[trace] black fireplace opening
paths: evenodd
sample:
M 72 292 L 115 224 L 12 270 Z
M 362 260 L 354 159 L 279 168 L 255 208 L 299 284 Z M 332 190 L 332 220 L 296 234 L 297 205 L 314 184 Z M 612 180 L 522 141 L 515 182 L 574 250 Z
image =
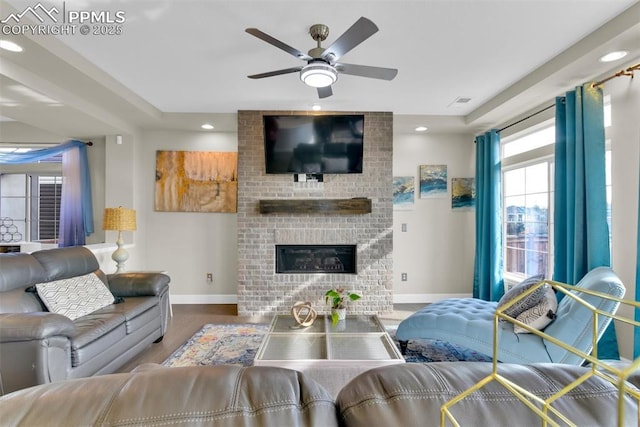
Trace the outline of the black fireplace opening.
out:
M 276 273 L 322 273 L 357 274 L 356 263 L 357 245 L 276 245 Z

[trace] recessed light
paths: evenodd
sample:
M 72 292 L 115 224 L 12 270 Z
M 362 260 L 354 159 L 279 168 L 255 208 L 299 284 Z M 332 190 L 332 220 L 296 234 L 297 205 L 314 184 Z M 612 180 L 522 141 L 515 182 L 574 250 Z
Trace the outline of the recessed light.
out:
M 626 51 L 615 51 L 607 54 L 601 57 L 600 60 L 602 62 L 611 62 L 616 61 L 626 56 L 629 53 Z
M 312 110 L 315 111 L 320 111 L 322 109 L 321 105 L 317 104 L 313 104 L 312 106 Z
M 415 128 L 415 131 L 420 132 L 424 132 L 428 130 L 428 127 L 424 126 L 419 126 Z
M 201 124 L 201 128 L 206 130 L 210 130 L 214 129 L 214 126 L 212 124 L 206 123 L 202 125 Z
M 0 48 L 4 49 L 5 50 L 15 52 L 19 52 L 23 51 L 23 48 L 17 44 L 13 42 L 6 40 L 0 40 Z

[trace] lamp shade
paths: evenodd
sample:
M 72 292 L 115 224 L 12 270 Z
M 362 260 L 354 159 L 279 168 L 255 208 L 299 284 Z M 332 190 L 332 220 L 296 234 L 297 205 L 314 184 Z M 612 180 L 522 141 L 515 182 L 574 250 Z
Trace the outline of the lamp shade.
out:
M 137 229 L 136 220 L 136 211 L 132 209 L 128 209 L 121 207 L 115 208 L 105 208 L 104 213 L 103 226 L 103 230 L 128 231 L 133 231 Z

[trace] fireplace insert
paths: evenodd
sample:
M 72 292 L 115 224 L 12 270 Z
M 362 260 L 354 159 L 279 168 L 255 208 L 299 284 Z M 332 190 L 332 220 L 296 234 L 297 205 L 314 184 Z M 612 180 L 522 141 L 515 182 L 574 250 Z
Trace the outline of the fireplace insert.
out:
M 356 274 L 356 257 L 357 249 L 356 245 L 324 245 L 276 245 L 276 273 L 333 273 Z

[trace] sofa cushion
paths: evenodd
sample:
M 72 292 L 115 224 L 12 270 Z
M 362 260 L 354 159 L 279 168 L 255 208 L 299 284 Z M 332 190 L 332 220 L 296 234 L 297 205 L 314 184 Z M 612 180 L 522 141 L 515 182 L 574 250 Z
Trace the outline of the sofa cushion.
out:
M 98 277 L 94 272 L 87 275 L 35 284 L 39 296 L 50 312 L 61 314 L 74 320 L 113 303 L 114 299 L 113 295 L 102 281 Z
M 335 404 L 329 393 L 317 383 L 298 371 L 273 367 L 242 367 L 225 365 L 221 366 L 145 369 L 129 373 L 106 375 L 48 384 L 19 391 L 0 399 L 0 411 L 3 425 L 128 426 L 216 426 L 220 427 L 243 426 L 275 426 L 300 427 L 309 426 L 338 427 Z
M 492 374 L 493 364 L 480 362 L 436 362 L 421 364 L 411 363 L 372 369 L 357 377 L 342 389 L 336 400 L 341 426 L 359 427 L 382 426 L 441 426 L 441 405 L 488 378 Z M 600 377 L 594 375 L 574 387 L 563 396 L 552 402 L 551 406 L 568 417 L 570 424 L 552 415 L 553 421 L 559 425 L 594 426 L 636 426 L 638 422 L 638 402 L 631 395 L 623 394 L 620 404 L 624 411 L 624 418 L 618 419 L 617 414 L 619 392 L 617 386 Z M 500 382 L 494 380 L 451 407 L 451 412 L 460 426 L 541 426 L 542 422 L 536 413 L 524 404 Z M 546 363 L 529 365 L 509 364 L 499 364 L 497 368 L 499 374 L 526 390 L 545 400 L 590 371 L 586 368 Z M 640 391 L 628 385 L 635 393 Z
M 28 254 L 24 253 L 9 253 L 0 255 L 0 292 L 5 292 L 16 289 L 23 289 L 29 286 L 46 280 L 46 273 L 41 264 L 35 258 Z M 0 299 L 0 307 L 6 306 Z M 1 312 L 12 312 L 4 309 Z
M 107 349 L 117 345 L 126 335 L 125 317 L 121 314 L 115 313 L 104 313 L 100 314 L 92 313 L 76 320 L 77 333 L 71 340 L 72 366 L 75 367 L 86 362 L 96 356 L 102 353 Z
M 546 289 L 545 295 L 542 301 L 538 304 L 526 310 L 516 317 L 516 319 L 538 330 L 542 330 L 555 319 L 558 304 L 556 294 L 551 286 L 545 285 Z M 529 331 L 514 324 L 514 332 L 518 334 L 521 333 L 530 333 Z
M 121 304 L 107 306 L 95 312 L 94 314 L 113 313 L 119 313 L 124 316 L 128 335 L 147 324 L 159 322 L 160 318 L 158 301 L 156 297 L 132 297 L 130 298 L 125 298 Z
M 73 247 L 66 247 L 42 250 L 34 252 L 31 255 L 38 261 L 45 271 L 46 277 L 45 281 L 50 281 L 70 278 L 87 274 L 99 270 L 100 266 L 94 254 L 88 248 L 81 246 L 75 246 Z
M 594 314 L 591 308 L 582 304 L 573 298 L 566 296 L 558 303 L 557 320 L 547 326 L 544 333 L 570 346 L 582 349 L 587 355 L 592 351 Z M 623 298 L 626 290 L 620 278 L 608 267 L 597 267 L 586 274 L 575 287 L 591 291 L 602 293 L 619 299 Z M 595 295 L 590 295 L 573 290 L 572 293 L 579 297 L 596 309 L 606 313 L 615 314 L 621 303 L 611 299 L 605 299 Z M 585 359 L 560 347 L 545 339 L 544 343 L 553 363 L 576 363 L 581 364 Z M 601 337 L 611 321 L 611 317 L 600 314 L 597 318 L 597 338 Z
M 546 291 L 542 286 L 515 303 L 502 312 L 511 317 L 515 318 L 524 311 L 540 303 L 544 297 Z M 498 309 L 506 305 L 524 293 L 544 279 L 543 275 L 535 275 L 524 280 L 506 293 L 498 302 Z

